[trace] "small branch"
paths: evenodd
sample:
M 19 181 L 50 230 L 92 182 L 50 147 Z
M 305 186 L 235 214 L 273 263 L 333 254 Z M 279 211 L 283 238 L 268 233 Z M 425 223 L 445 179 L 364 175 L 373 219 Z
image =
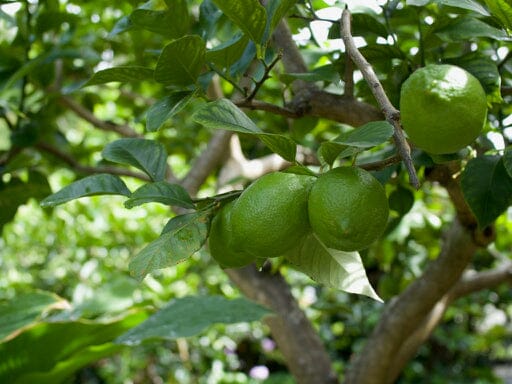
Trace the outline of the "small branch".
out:
M 121 125 L 99 119 L 90 111 L 75 101 L 71 98 L 67 96 L 61 96 L 58 100 L 60 104 L 73 111 L 74 113 L 94 126 L 102 130 L 115 132 L 123 136 L 128 137 L 140 137 L 142 136 L 130 127 L 126 125 Z
M 121 176 L 126 176 L 136 178 L 145 181 L 151 181 L 149 177 L 146 174 L 117 167 L 104 166 L 100 167 L 85 166 L 81 164 L 73 157 L 70 154 L 63 151 L 44 142 L 40 142 L 35 147 L 38 149 L 48 153 L 58 158 L 70 167 L 79 173 L 88 174 L 93 174 L 106 173 Z
M 350 55 L 346 54 L 345 57 L 345 61 L 344 84 L 344 96 L 347 97 L 354 97 L 354 82 L 353 73 L 354 69 L 353 66 L 353 62 L 350 57 Z
M 397 154 L 389 157 L 380 161 L 373 162 L 364 164 L 358 164 L 358 167 L 362 168 L 369 171 L 374 171 L 381 170 L 391 165 L 397 164 L 401 161 L 401 157 Z
M 253 100 L 259 90 L 265 81 L 271 77 L 270 73 L 274 66 L 278 63 L 282 56 L 281 54 L 278 54 L 274 60 L 268 65 L 267 65 L 263 62 L 264 68 L 265 66 L 265 71 L 262 78 L 256 83 L 254 88 L 252 92 L 247 96 L 245 100 L 251 102 L 249 101 Z
M 252 110 L 259 110 L 268 112 L 290 118 L 296 118 L 301 117 L 300 112 L 295 111 L 289 108 L 283 107 L 273 104 L 262 101 L 245 99 L 234 103 L 239 107 L 246 108 Z
M 394 139 L 399 153 L 406 167 L 409 174 L 410 183 L 417 189 L 421 187 L 412 161 L 410 148 L 403 133 L 400 123 L 400 113 L 390 102 L 376 74 L 371 66 L 357 48 L 351 34 L 351 15 L 347 8 L 345 8 L 342 15 L 341 28 L 341 33 L 347 52 L 353 61 L 361 71 L 372 92 L 383 112 L 386 119 L 394 128 Z

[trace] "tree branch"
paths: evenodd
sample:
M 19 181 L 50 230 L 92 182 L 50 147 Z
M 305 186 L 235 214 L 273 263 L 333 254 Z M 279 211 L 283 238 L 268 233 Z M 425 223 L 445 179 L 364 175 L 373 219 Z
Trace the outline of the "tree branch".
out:
M 508 262 L 501 266 L 493 270 L 469 274 L 461 278 L 442 299 L 438 301 L 425 319 L 417 327 L 413 334 L 404 342 L 399 351 L 394 358 L 387 380 L 388 383 L 394 383 L 407 363 L 416 353 L 418 349 L 430 336 L 434 330 L 442 320 L 445 313 L 449 306 L 457 299 L 482 290 L 491 288 L 503 283 L 512 284 L 512 263 Z
M 142 137 L 142 135 L 138 133 L 130 127 L 126 125 L 121 125 L 99 119 L 90 111 L 81 105 L 71 98 L 63 95 L 58 100 L 59 103 L 65 107 L 73 111 L 74 113 L 94 126 L 102 130 L 116 132 L 122 136 L 129 137 Z
M 107 166 L 95 167 L 82 165 L 71 155 L 45 142 L 41 142 L 34 146 L 38 149 L 48 153 L 58 158 L 65 163 L 76 172 L 89 175 L 92 174 L 106 173 L 115 175 L 133 177 L 145 181 L 152 181 L 146 174 L 129 170 L 123 168 Z
M 334 94 L 320 90 L 311 82 L 307 82 L 299 79 L 292 82 L 292 88 L 294 95 L 293 100 L 286 105 L 286 113 L 293 110 L 293 114 L 288 117 L 314 116 L 348 124 L 356 127 L 371 121 L 382 120 L 383 116 L 379 110 L 370 104 L 359 101 L 350 96 Z M 291 73 L 307 73 L 308 69 L 301 54 L 294 41 L 288 27 L 284 21 L 280 22 L 273 35 L 273 40 L 276 47 L 282 51 L 282 62 L 286 72 Z
M 403 344 L 415 330 L 417 325 L 423 322 L 436 304 L 456 282 L 469 262 L 477 247 L 473 241 L 471 232 L 461 225 L 458 220 L 454 220 L 447 234 L 439 257 L 430 263 L 422 276 L 410 284 L 406 290 L 391 301 L 384 311 L 378 324 L 368 339 L 364 348 L 354 360 L 347 373 L 346 384 L 382 384 L 384 379 L 389 375 L 393 360 Z
M 418 189 L 420 185 L 411 157 L 411 151 L 403 133 L 400 122 L 400 113 L 390 102 L 376 74 L 371 66 L 357 48 L 351 34 L 351 15 L 347 8 L 345 8 L 342 15 L 341 28 L 341 32 L 345 47 L 352 60 L 361 71 L 372 92 L 383 112 L 386 119 L 394 128 L 394 140 L 398 151 L 408 171 L 411 185 Z
M 274 311 L 276 316 L 267 316 L 264 320 L 268 325 L 277 344 L 284 356 L 289 369 L 299 384 L 336 384 L 338 380 L 331 367 L 331 361 L 318 335 L 290 292 L 290 288 L 280 274 L 271 274 L 267 272 L 258 272 L 253 265 L 239 269 L 227 269 L 226 272 L 248 298 L 268 307 Z

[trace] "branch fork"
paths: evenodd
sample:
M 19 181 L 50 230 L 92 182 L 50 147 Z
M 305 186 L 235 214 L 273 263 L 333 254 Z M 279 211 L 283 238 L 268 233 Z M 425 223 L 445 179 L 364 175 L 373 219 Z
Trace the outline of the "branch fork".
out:
M 419 190 L 420 184 L 413 163 L 411 156 L 411 151 L 404 134 L 400 122 L 400 113 L 392 104 L 386 94 L 372 67 L 356 47 L 354 40 L 351 34 L 351 13 L 346 7 L 342 13 L 341 24 L 341 33 L 345 46 L 346 51 L 353 62 L 358 67 L 369 86 L 383 113 L 386 120 L 393 126 L 394 130 L 393 136 L 397 150 L 404 163 L 409 175 L 410 184 Z

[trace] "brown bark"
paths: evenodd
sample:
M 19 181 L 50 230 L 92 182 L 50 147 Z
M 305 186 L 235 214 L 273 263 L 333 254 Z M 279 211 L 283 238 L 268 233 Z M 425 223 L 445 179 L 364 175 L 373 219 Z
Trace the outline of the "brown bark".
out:
M 277 315 L 267 317 L 265 321 L 269 327 L 276 342 L 285 359 L 287 366 L 299 384 L 333 384 L 339 382 L 331 367 L 331 361 L 318 335 L 292 295 L 288 285 L 280 274 L 273 274 L 266 272 L 258 272 L 253 265 L 239 269 L 226 271 L 230 277 L 247 297 L 273 310 Z

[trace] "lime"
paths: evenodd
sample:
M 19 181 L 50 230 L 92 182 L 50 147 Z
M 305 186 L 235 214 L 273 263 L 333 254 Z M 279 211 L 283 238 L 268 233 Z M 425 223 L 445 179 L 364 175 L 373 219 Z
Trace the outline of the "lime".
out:
M 330 170 L 319 177 L 310 191 L 308 207 L 310 224 L 313 231 L 327 247 L 345 251 L 354 251 L 366 248 L 383 233 L 386 226 L 389 212 L 388 201 L 383 186 L 368 172 L 358 167 L 341 167 Z
M 444 154 L 456 152 L 470 144 L 478 137 L 485 123 L 487 112 L 486 94 L 477 78 L 458 66 L 446 65 L 429 65 L 414 72 L 402 85 L 400 100 L 400 109 L 402 125 L 414 145 L 432 154 Z
M 249 254 L 234 250 L 232 238 L 231 213 L 234 202 L 233 200 L 221 208 L 212 221 L 209 237 L 209 247 L 211 256 L 218 262 L 221 267 L 226 268 L 235 268 L 250 264 L 255 258 Z
M 276 172 L 262 176 L 248 187 L 240 196 L 233 206 L 231 217 L 234 244 L 240 250 L 251 254 L 256 257 L 266 258 L 280 256 L 296 244 L 300 238 L 306 234 L 309 230 L 307 203 L 309 190 L 316 178 L 311 176 L 280 172 Z

